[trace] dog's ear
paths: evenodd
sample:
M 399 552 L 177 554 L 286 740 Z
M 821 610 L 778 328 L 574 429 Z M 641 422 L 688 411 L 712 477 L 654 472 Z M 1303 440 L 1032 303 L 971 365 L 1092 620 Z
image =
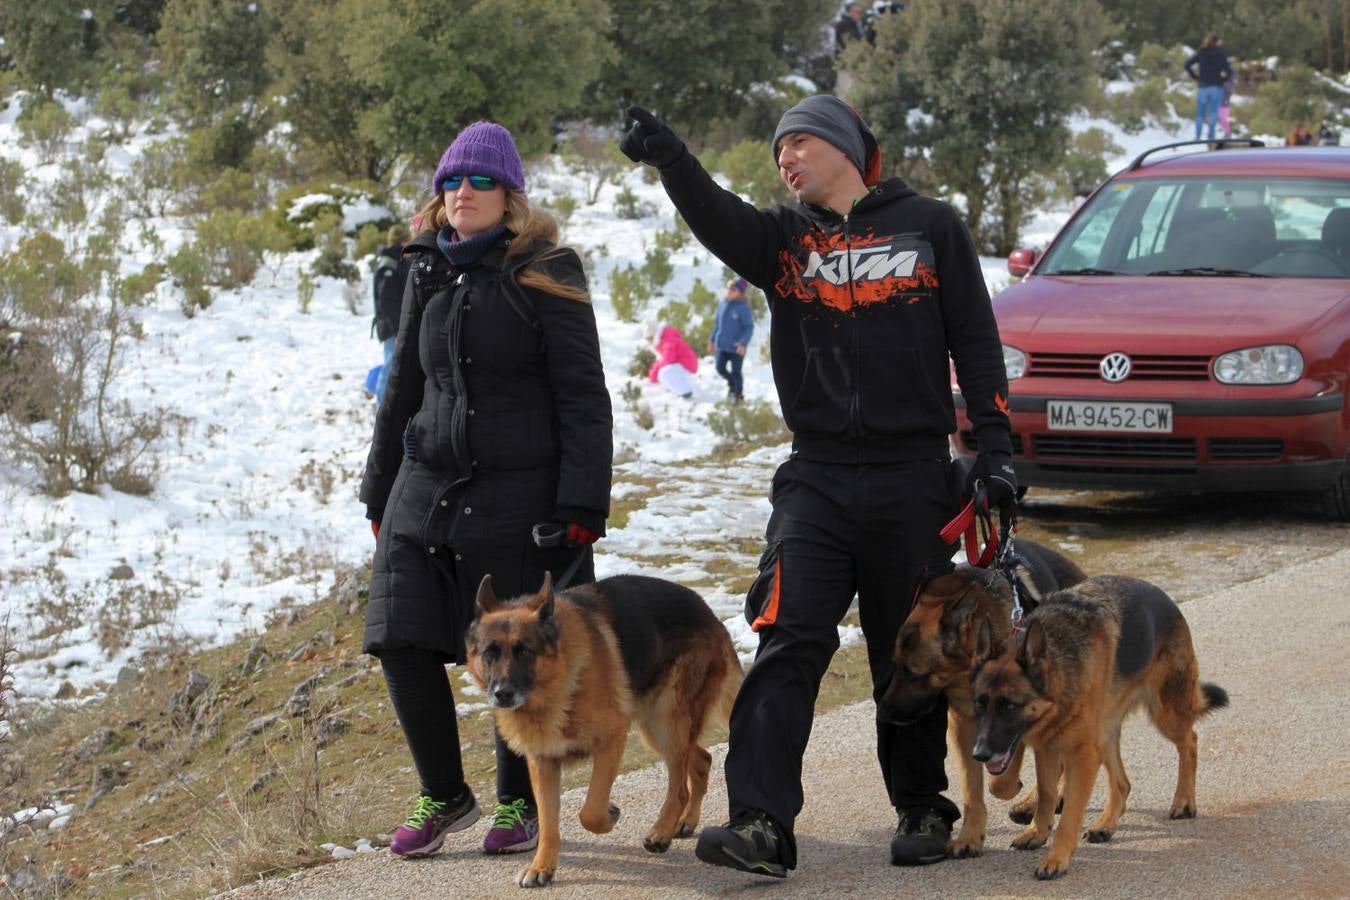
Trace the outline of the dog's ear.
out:
M 943 615 L 943 620 L 950 626 L 941 628 L 943 654 L 951 659 L 970 655 L 976 614 L 979 606 L 975 590 L 972 585 L 955 604 L 950 605 Z M 988 624 L 987 616 L 983 621 Z
M 980 621 L 978 626 L 975 630 L 975 639 L 972 657 L 972 662 L 978 665 L 988 661 L 992 655 L 993 644 L 992 625 L 986 616 Z
M 1034 619 L 1027 624 L 1025 634 L 1018 653 L 1018 663 L 1025 670 L 1029 670 L 1043 661 L 1045 654 L 1046 646 L 1044 629 L 1040 621 Z
M 478 614 L 488 613 L 493 611 L 498 607 L 499 603 L 491 584 L 491 575 L 487 574 L 483 577 L 478 589 L 475 602 Z
M 539 592 L 528 601 L 526 605 L 529 609 L 536 611 L 540 624 L 549 624 L 553 619 L 555 606 L 551 572 L 545 570 L 544 579 Z

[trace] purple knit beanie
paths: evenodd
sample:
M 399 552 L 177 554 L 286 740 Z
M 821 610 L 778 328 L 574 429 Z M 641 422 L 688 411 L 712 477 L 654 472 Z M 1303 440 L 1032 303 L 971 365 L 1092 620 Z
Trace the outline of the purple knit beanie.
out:
M 505 127 L 488 121 L 478 121 L 461 131 L 441 157 L 432 182 L 432 193 L 439 193 L 444 179 L 451 175 L 489 175 L 510 190 L 524 193 L 524 176 L 522 162 L 511 134 Z

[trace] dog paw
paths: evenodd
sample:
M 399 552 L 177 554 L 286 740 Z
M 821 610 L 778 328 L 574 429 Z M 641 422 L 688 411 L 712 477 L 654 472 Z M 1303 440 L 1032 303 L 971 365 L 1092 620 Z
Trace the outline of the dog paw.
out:
M 1192 819 L 1197 817 L 1197 809 L 1189 803 L 1181 803 L 1173 806 L 1169 814 L 1169 818 L 1174 820 L 1181 819 Z
M 523 888 L 546 887 L 552 883 L 554 875 L 554 869 L 542 869 L 531 866 L 521 871 L 518 877 L 518 885 Z
M 1068 869 L 1067 861 L 1062 862 L 1047 855 L 1036 868 L 1034 873 L 1037 880 L 1052 880 L 1057 878 L 1066 873 Z
M 1009 809 L 1008 814 L 1009 819 L 1013 822 L 1020 825 L 1026 825 L 1030 824 L 1034 817 L 1034 807 L 1021 807 L 1015 806 Z
M 1086 841 L 1090 843 L 1104 843 L 1110 841 L 1115 829 L 1103 827 L 1099 828 L 1095 827 L 1085 831 L 1083 836 Z
M 669 839 L 663 840 L 651 834 L 644 838 L 643 845 L 646 850 L 652 853 L 664 853 L 669 849 L 671 841 Z
M 974 858 L 981 855 L 983 846 L 983 836 L 972 839 L 959 838 L 950 842 L 946 851 L 947 858 L 952 859 Z
M 697 822 L 680 822 L 677 826 L 674 836 L 677 839 L 692 838 L 697 832 Z
M 1012 841 L 1011 848 L 1022 850 L 1033 850 L 1044 846 L 1049 834 L 1040 833 L 1033 828 L 1028 828 Z

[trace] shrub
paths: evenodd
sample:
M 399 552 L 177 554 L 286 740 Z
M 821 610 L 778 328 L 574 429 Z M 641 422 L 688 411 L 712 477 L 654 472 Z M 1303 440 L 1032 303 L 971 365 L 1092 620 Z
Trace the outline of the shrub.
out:
M 722 401 L 717 404 L 708 416 L 708 424 L 711 431 L 722 439 L 722 447 L 786 440 L 788 434 L 780 416 L 769 403 L 758 401 L 747 401 L 740 403 Z
M 347 259 L 348 248 L 339 219 L 331 213 L 324 213 L 314 224 L 314 231 L 320 251 L 310 270 L 314 275 L 333 277 L 348 282 L 356 281 L 360 276 L 359 269 Z
M 375 188 L 362 184 L 342 185 L 329 182 L 308 182 L 285 188 L 278 193 L 267 215 L 285 239 L 285 246 L 291 250 L 310 250 L 316 246 L 317 235 L 315 225 L 322 219 L 330 218 L 340 224 L 345 208 L 364 202 L 378 203 Z M 386 230 L 396 220 L 392 217 L 362 224 L 371 224 Z M 334 227 L 331 222 L 324 227 Z
M 280 242 L 269 221 L 262 217 L 249 216 L 235 209 L 219 209 L 197 221 L 195 243 L 208 262 L 210 281 L 227 289 L 242 286 L 253 279 L 267 250 L 275 248 Z
M 202 191 L 198 207 L 203 212 L 209 213 L 221 209 L 228 209 L 243 212 L 252 212 L 260 208 L 264 199 L 261 187 L 252 173 L 233 168 L 226 168 Z
M 187 182 L 186 143 L 179 137 L 150 144 L 144 148 L 130 177 L 126 194 L 135 209 L 145 218 L 166 216 L 173 208 Z
M 651 296 L 647 281 L 641 271 L 627 263 L 623 268 L 615 268 L 610 272 L 609 283 L 612 308 L 621 321 L 635 322 L 644 309 Z
M 587 205 L 594 205 L 598 200 L 600 192 L 606 184 L 618 184 L 621 176 L 631 168 L 631 164 L 618 149 L 612 135 L 605 131 L 585 123 L 574 130 L 563 145 L 561 153 L 568 166 L 583 178 Z
M 212 295 L 206 286 L 210 277 L 211 265 L 207 256 L 196 243 L 186 243 L 168 259 L 167 267 L 174 283 L 183 293 L 180 303 L 180 309 L 186 317 L 191 318 L 201 309 L 208 308 L 212 301 Z
M 29 98 L 17 119 L 17 125 L 25 141 L 36 146 L 43 163 L 52 163 L 63 146 L 75 124 L 73 117 L 56 101 Z
M 357 259 L 364 259 L 373 255 L 384 242 L 387 229 L 382 229 L 375 223 L 366 223 L 357 230 L 355 248 L 352 256 Z
M 1085 196 L 1108 177 L 1106 158 L 1121 153 L 1123 149 L 1111 138 L 1110 134 L 1095 126 L 1076 134 L 1062 165 L 1062 176 L 1058 179 L 1061 197 Z
M 549 200 L 545 201 L 543 205 L 550 209 L 558 220 L 561 227 L 565 228 L 578 206 L 577 200 L 569 194 L 561 194 Z
M 716 294 L 697 279 L 686 300 L 670 302 L 660 310 L 659 317 L 667 324 L 680 330 L 688 343 L 697 352 L 701 352 L 710 338 L 715 324 L 714 319 L 719 298 Z
M 719 169 L 728 180 L 732 190 L 748 197 L 753 204 L 760 207 L 766 207 L 789 200 L 789 196 L 763 140 L 744 139 L 738 142 L 720 154 L 718 161 Z
M 22 164 L 17 161 L 0 158 L 0 216 L 11 225 L 17 225 L 23 220 L 26 209 L 24 196 L 27 188 L 27 182 Z
M 668 230 L 663 229 L 657 231 L 653 239 L 653 247 L 670 254 L 680 251 L 688 244 L 692 234 L 682 218 L 678 214 L 675 218 L 675 227 Z
M 656 355 L 653 349 L 644 345 L 637 350 L 629 364 L 627 372 L 632 377 L 646 379 L 653 364 L 656 360 Z M 626 400 L 628 387 L 624 388 Z
M 626 185 L 621 188 L 615 199 L 615 211 L 618 218 L 633 220 L 645 218 L 656 214 L 657 210 L 655 205 L 649 202 L 639 200 L 637 194 Z
M 302 271 L 298 281 L 297 290 L 300 313 L 308 315 L 316 288 L 316 284 L 309 271 Z
M 647 250 L 641 272 L 650 287 L 650 293 L 654 294 L 660 291 L 670 280 L 673 276 L 674 268 L 671 262 L 669 252 L 659 246 L 655 246 Z

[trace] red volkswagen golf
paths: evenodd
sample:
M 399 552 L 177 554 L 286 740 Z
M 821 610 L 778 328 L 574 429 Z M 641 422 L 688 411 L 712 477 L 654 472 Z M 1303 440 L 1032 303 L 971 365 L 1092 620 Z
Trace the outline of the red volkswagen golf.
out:
M 1045 251 L 1017 250 L 1009 259 L 1009 271 L 1024 278 L 994 300 L 1008 375 L 1016 470 L 1024 486 L 1316 493 L 1334 517 L 1350 521 L 1350 147 L 1206 149 L 1189 142 L 1148 151 L 1101 186 L 1070 219 Z M 964 414 L 953 442 L 957 455 L 972 458 L 978 449 Z

